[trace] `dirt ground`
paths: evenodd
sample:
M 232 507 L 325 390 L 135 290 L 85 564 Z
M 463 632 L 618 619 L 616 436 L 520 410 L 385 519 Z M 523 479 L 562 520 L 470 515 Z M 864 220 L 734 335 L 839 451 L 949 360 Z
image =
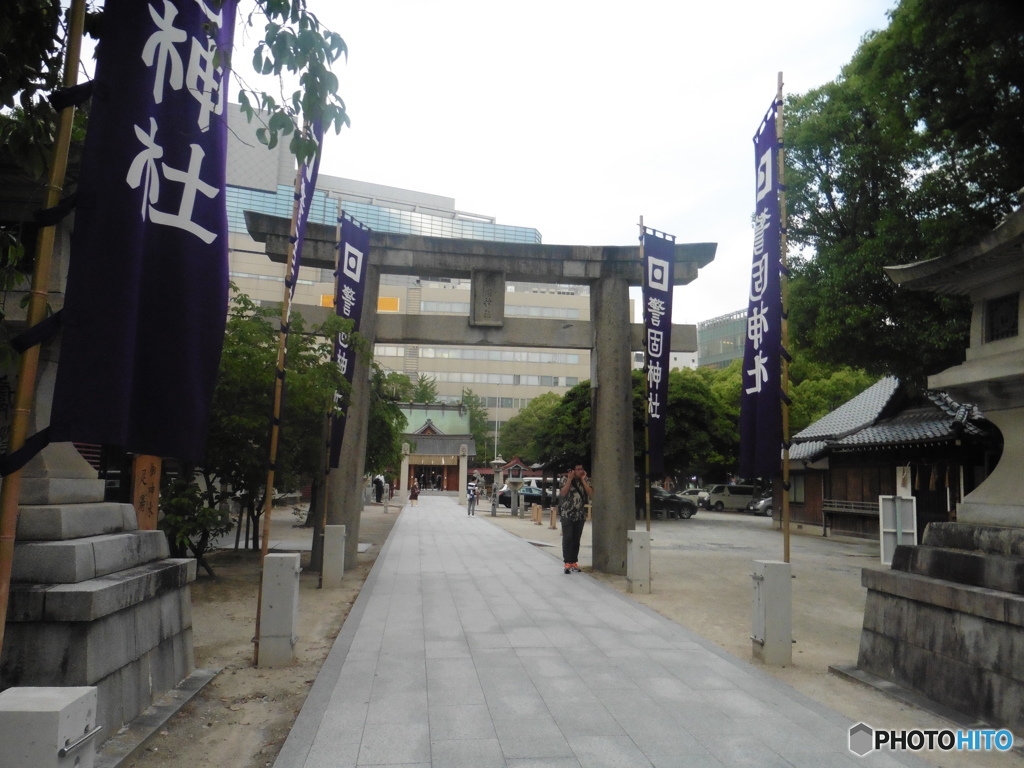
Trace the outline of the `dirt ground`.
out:
M 212 579 L 201 570 L 191 589 L 196 668 L 223 669 L 136 756 L 123 763 L 125 768 L 228 766 L 232 768 L 264 768 L 272 765 L 343 623 L 398 516 L 394 505 L 386 515 L 381 505 L 368 506 L 361 517 L 359 540 L 372 546 L 358 557 L 358 567 L 346 573 L 340 589 L 318 589 L 319 574 L 308 572 L 309 551 L 301 553 L 299 640 L 296 647 L 296 665 L 282 669 L 258 669 L 253 667 L 253 642 L 259 575 L 258 553 L 219 550 L 208 557 L 217 577 Z M 293 541 L 297 547 L 309 547 L 313 531 L 300 527 L 305 511 L 283 506 L 274 510 L 272 541 Z
M 192 587 L 196 667 L 224 669 L 125 766 L 129 768 L 212 765 L 252 768 L 271 767 L 310 688 L 398 515 L 395 506 L 386 515 L 382 506 L 372 505 L 363 510 L 359 540 L 372 544 L 338 590 L 317 589 L 317 574 L 302 572 L 300 588 L 300 635 L 295 666 L 265 671 L 252 666 L 252 642 L 259 571 L 255 555 L 221 551 L 210 557 L 218 578 L 201 575 Z M 792 537 L 794 660 L 790 667 L 761 667 L 805 695 L 855 720 L 886 728 L 950 728 L 948 721 L 828 672 L 829 664 L 855 664 L 865 592 L 860 585 L 861 567 L 879 567 L 876 544 L 822 538 L 813 531 L 795 531 Z M 782 537 L 769 520 L 744 515 L 703 511 L 692 519 L 652 522 L 652 594 L 630 596 L 742 659 L 750 662 L 751 560 L 782 559 Z M 480 518 L 539 545 L 551 546 L 553 574 L 560 574 L 560 531 L 503 513 L 492 519 L 484 508 Z M 929 761 L 948 768 L 1024 768 L 1024 759 L 1016 750 L 1011 754 L 920 754 Z M 272 540 L 291 540 L 308 547 L 311 530 L 297 527 L 302 512 L 276 508 Z M 623 593 L 627 591 L 625 578 L 591 572 L 590 525 L 586 526 L 580 560 L 585 571 Z M 304 568 L 308 561 L 308 552 L 301 555 Z

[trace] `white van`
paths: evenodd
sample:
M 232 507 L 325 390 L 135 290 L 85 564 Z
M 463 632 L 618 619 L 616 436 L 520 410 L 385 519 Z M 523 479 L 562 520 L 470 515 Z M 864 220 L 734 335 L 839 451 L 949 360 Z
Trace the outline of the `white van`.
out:
M 731 510 L 743 510 L 752 500 L 755 494 L 755 486 L 741 485 L 714 485 L 709 488 L 708 508 L 716 511 Z

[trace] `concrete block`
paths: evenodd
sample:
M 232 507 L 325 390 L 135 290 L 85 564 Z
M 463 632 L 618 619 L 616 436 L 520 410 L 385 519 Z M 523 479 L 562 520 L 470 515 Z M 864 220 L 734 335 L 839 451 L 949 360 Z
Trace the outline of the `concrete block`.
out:
M 300 564 L 299 554 L 271 554 L 264 557 L 259 643 L 259 668 L 290 665 L 294 660 L 294 646 L 297 638 Z
M 195 561 L 191 559 L 166 559 L 76 584 L 61 584 L 49 586 L 27 585 L 12 585 L 9 622 L 36 621 L 91 621 L 116 612 L 165 592 L 178 590 L 195 580 Z
M 12 568 L 12 582 L 45 583 L 78 583 L 95 577 L 95 565 L 92 546 L 85 540 L 16 543 Z
M 27 478 L 22 478 L 19 499 L 20 505 L 53 505 L 103 502 L 105 493 L 105 481 L 100 479 L 60 478 Z
M 170 553 L 166 535 L 160 530 L 138 530 L 119 535 L 94 537 L 93 542 L 97 576 L 113 573 L 154 561 L 167 558 Z
M 791 568 L 789 563 L 774 561 L 754 561 L 752 574 L 754 591 L 752 610 L 752 653 L 755 659 L 767 664 L 786 666 L 792 662 L 792 601 Z
M 19 514 L 16 537 L 18 541 L 58 541 L 138 529 L 134 509 L 131 504 L 97 503 L 58 505 L 22 506 Z
M 324 545 L 322 583 L 322 588 L 340 588 L 343 579 L 345 566 L 346 526 L 342 525 L 326 525 L 324 531 Z
M 97 690 L 92 687 L 27 687 L 23 688 L 9 688 L 0 694 L 0 768 L 93 768 L 97 742 Z
M 651 591 L 651 566 L 650 547 L 651 537 L 649 532 L 645 531 L 632 530 L 627 532 L 627 568 L 626 572 L 627 584 L 627 592 L 648 595 Z

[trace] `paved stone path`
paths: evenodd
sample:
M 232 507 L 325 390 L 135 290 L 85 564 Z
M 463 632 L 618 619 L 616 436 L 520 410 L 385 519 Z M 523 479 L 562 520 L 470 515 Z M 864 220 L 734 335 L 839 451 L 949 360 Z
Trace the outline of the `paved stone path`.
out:
M 362 765 L 449 768 L 708 768 L 722 766 L 792 767 L 927 766 L 912 754 L 875 753 L 859 759 L 847 750 L 849 720 L 584 574 L 563 575 L 559 552 L 545 551 L 478 518 L 470 517 L 449 497 L 421 496 L 419 505 L 403 511 L 345 623 L 276 762 L 274 768 L 355 768 Z

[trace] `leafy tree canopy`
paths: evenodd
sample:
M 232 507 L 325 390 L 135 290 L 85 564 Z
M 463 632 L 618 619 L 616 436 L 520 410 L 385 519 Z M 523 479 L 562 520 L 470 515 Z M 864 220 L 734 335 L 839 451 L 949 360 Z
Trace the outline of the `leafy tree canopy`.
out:
M 401 444 L 403 435 L 408 423 L 398 404 L 406 400 L 402 395 L 409 391 L 413 385 L 407 375 L 394 372 L 385 372 L 376 362 L 372 367 L 365 470 L 369 475 L 395 471 L 402 461 Z
M 501 454 L 510 459 L 516 455 L 528 464 L 538 463 L 548 439 L 544 431 L 545 422 L 562 401 L 561 397 L 553 392 L 548 392 L 530 400 L 529 404 L 504 424 L 501 430 L 499 441 Z
M 488 415 L 484 400 L 473 393 L 471 389 L 467 388 L 462 391 L 462 403 L 468 410 L 470 421 L 470 431 L 476 445 L 477 452 L 475 462 L 477 466 L 485 465 L 485 461 L 489 460 L 487 450 L 489 445 L 488 436 Z
M 435 378 L 422 374 L 419 374 L 416 382 L 411 385 L 408 402 L 427 404 L 432 404 L 438 402 L 438 392 Z
M 264 508 L 270 431 L 269 427 L 279 339 L 274 309 L 262 308 L 243 294 L 236 294 L 229 312 L 222 355 L 212 405 L 203 471 L 208 489 L 216 487 L 215 479 L 228 483 L 252 519 L 256 521 Z M 337 332 L 351 328 L 351 322 L 332 315 L 324 325 L 307 333 L 301 313 L 292 313 L 287 354 L 286 388 L 275 470 L 275 486 L 282 490 L 294 490 L 321 468 L 323 424 L 336 390 L 348 394 L 348 383 L 330 360 L 331 342 Z
M 786 101 L 786 151 L 790 242 L 804 250 L 796 260 L 791 295 L 791 339 L 819 360 L 863 369 L 874 375 L 893 373 L 912 383 L 962 360 L 970 324 L 967 300 L 899 289 L 886 278 L 883 267 L 937 257 L 978 238 L 1015 207 L 1024 163 L 1024 99 L 1024 13 L 1000 1 L 904 0 L 891 14 L 890 27 L 867 37 L 837 80 Z

